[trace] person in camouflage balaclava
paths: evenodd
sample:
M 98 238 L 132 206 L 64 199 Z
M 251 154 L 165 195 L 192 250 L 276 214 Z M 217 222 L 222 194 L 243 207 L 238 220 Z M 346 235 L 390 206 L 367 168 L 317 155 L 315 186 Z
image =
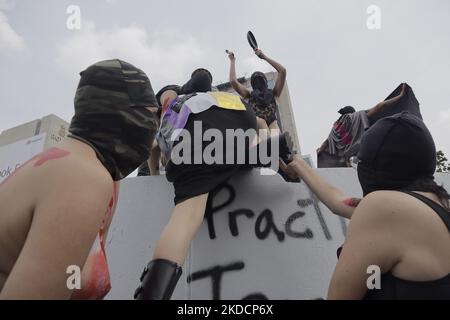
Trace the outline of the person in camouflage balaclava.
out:
M 157 107 L 156 99 L 149 80 L 143 71 L 126 62 L 117 59 L 98 62 L 81 73 L 81 77 L 75 98 L 75 113 L 69 129 L 70 137 L 86 142 L 95 149 L 98 157 L 115 181 L 122 179 L 132 172 L 144 161 L 148 158 L 151 144 L 158 128 L 158 120 L 156 114 L 149 111 L 147 107 Z

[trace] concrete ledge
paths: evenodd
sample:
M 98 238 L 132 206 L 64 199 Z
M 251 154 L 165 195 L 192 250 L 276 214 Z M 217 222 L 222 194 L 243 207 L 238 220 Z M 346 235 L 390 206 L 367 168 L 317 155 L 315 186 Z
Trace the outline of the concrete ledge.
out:
M 335 251 L 343 243 L 346 227 L 345 220 L 334 215 L 322 204 L 316 201 L 304 183 L 299 184 L 287 183 L 278 176 L 262 176 L 255 170 L 235 177 L 214 199 L 212 207 L 190 249 L 190 253 L 183 269 L 183 275 L 174 294 L 174 299 L 241 299 L 250 297 L 274 299 L 317 299 L 326 297 L 329 282 L 337 260 Z M 164 176 L 128 178 L 121 185 L 118 207 L 107 240 L 107 251 L 112 281 L 112 289 L 106 299 L 131 299 L 142 270 L 152 256 L 155 244 L 173 209 L 173 189 Z M 327 180 L 346 191 L 351 196 L 362 196 L 355 170 L 346 168 L 317 170 Z M 450 174 L 437 174 L 437 180 L 450 186 Z

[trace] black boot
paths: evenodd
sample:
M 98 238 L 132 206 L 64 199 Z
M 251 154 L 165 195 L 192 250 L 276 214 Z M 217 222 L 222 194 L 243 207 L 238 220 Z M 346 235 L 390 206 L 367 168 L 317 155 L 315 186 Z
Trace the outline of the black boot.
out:
M 281 135 L 274 136 L 260 142 L 260 144 L 265 143 L 267 147 L 268 153 L 271 154 L 272 150 L 272 145 L 273 141 L 278 140 L 279 150 L 279 157 L 288 165 L 293 159 L 295 153 L 293 140 L 288 131 L 279 134 Z M 283 178 L 286 182 L 300 182 L 300 178 L 293 179 L 289 178 L 280 168 L 278 172 Z M 257 164 L 253 167 L 269 167 L 271 163 L 267 164 L 262 164 L 258 157 Z M 259 156 L 259 144 L 255 147 L 258 156 Z M 254 151 L 255 149 L 251 150 Z
M 162 259 L 151 260 L 144 270 L 140 278 L 141 284 L 135 291 L 134 298 L 138 300 L 170 300 L 171 296 L 182 273 L 182 268 L 174 262 Z
M 289 133 L 290 132 L 284 132 L 280 137 L 280 149 L 279 154 L 280 152 L 280 157 L 283 161 L 284 163 L 289 164 L 293 159 L 294 154 L 296 153 L 294 149 L 294 144 L 292 138 Z M 299 183 L 301 181 L 300 178 L 292 179 L 288 176 L 280 169 L 279 168 L 278 172 L 283 178 L 285 181 L 290 182 L 295 182 Z

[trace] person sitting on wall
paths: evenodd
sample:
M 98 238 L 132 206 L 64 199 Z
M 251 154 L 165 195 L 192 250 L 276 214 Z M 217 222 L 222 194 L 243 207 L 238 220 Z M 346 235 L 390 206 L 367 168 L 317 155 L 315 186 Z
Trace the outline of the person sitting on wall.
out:
M 175 194 L 175 208 L 155 247 L 153 258 L 144 270 L 141 279 L 141 284 L 135 292 L 135 299 L 144 300 L 166 300 L 170 299 L 182 272 L 182 266 L 191 243 L 203 220 L 209 195 L 240 170 L 263 165 L 257 158 L 255 163 L 250 162 L 249 150 L 256 133 L 256 119 L 252 109 L 244 104 L 238 96 L 222 92 L 193 93 L 178 96 L 177 86 L 166 86 L 157 93 L 162 109 L 162 118 L 157 140 L 162 154 L 167 161 L 165 168 L 167 180 L 173 183 Z M 267 142 L 268 153 L 275 152 L 272 148 L 274 140 L 279 143 L 279 155 L 289 161 L 292 155 L 292 141 L 287 132 Z M 204 140 L 197 143 L 193 137 L 205 137 L 209 130 L 217 131 L 223 139 L 221 144 L 216 148 L 214 158 L 209 160 L 203 157 L 212 142 Z M 184 145 L 189 147 L 182 150 L 190 155 L 186 162 L 174 151 Z M 242 132 L 242 138 L 227 134 L 228 129 L 235 133 Z M 234 155 L 231 162 L 227 161 L 230 154 Z M 278 163 L 278 156 L 274 161 Z
M 181 86 L 173 85 L 172 86 L 176 93 L 181 95 L 194 93 L 199 92 L 207 92 L 212 91 L 212 84 L 213 78 L 211 73 L 207 69 L 203 68 L 198 68 L 192 72 L 191 77 L 185 84 Z M 138 169 L 138 176 L 158 175 L 160 171 L 159 169 L 159 165 L 161 153 L 156 141 L 155 141 L 150 155 L 147 161 L 141 164 Z M 158 102 L 159 102 L 158 96 L 157 98 Z M 159 113 L 161 110 L 159 108 Z
M 233 88 L 242 98 L 250 103 L 257 118 L 258 130 L 264 129 L 268 131 L 271 135 L 278 134 L 280 131 L 277 120 L 276 111 L 277 105 L 276 98 L 280 97 L 285 84 L 287 71 L 282 65 L 268 57 L 259 49 L 255 49 L 255 54 L 261 59 L 266 60 L 269 64 L 275 68 L 278 73 L 273 90 L 269 89 L 267 79 L 264 73 L 258 71 L 253 73 L 250 80 L 251 84 L 253 90 L 251 92 L 237 80 L 235 62 L 236 58 L 233 52 L 229 52 L 228 56 L 230 60 L 230 83 Z
M 108 229 L 112 219 L 118 191 L 118 181 L 130 174 L 147 156 L 158 127 L 158 119 L 150 108 L 158 106 L 149 80 L 143 71 L 124 61 L 115 59 L 96 63 L 82 72 L 74 100 L 75 110 L 69 129 L 70 134 L 59 145 L 36 156 L 16 170 L 14 174 L 0 184 L 0 299 L 65 299 L 69 298 L 102 299 L 110 289 L 109 273 L 104 247 Z M 77 282 L 77 272 L 81 272 L 81 288 Z M 72 287 L 68 287 L 70 275 L 75 279 Z
M 370 127 L 371 119 L 393 106 L 401 99 L 405 96 L 407 87 L 406 84 L 402 84 L 401 91 L 397 96 L 381 102 L 369 110 L 356 111 L 352 106 L 347 106 L 337 111 L 341 115 L 335 123 L 328 137 L 317 150 L 317 162 L 319 168 L 332 167 L 347 167 L 351 166 L 349 159 L 357 154 L 361 139 L 365 131 Z
M 298 156 L 287 166 L 281 162 L 281 169 L 292 177 L 301 177 L 322 202 L 335 214 L 350 219 L 345 241 L 329 287 L 327 299 L 450 299 L 450 209 L 448 192 L 436 183 L 433 176 L 436 169 L 436 152 L 433 138 L 422 120 L 408 111 L 378 120 L 363 136 L 358 156 L 357 172 L 363 195 L 363 199 L 349 198 L 340 190 L 329 184 L 323 179 Z M 380 271 L 380 287 L 371 290 L 367 287 L 369 271 L 373 273 L 374 268 Z

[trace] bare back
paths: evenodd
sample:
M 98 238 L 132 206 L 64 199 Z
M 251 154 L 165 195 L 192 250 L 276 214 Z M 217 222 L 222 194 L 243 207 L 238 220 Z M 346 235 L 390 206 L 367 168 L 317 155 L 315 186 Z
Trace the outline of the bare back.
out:
M 69 263 L 77 263 L 83 265 L 101 224 L 112 194 L 113 184 L 110 175 L 97 159 L 93 150 L 85 144 L 72 139 L 68 139 L 57 148 L 51 148 L 31 159 L 0 184 L 0 298 L 64 298 L 71 295 L 63 285 L 66 269 L 62 270 L 58 264 L 65 265 L 64 258 Z M 33 279 L 33 283 L 27 282 L 27 271 Z M 56 264 L 51 264 L 48 260 L 54 259 Z M 55 291 L 51 290 L 51 284 L 55 284 Z M 46 288 L 48 292 L 42 292 L 42 287 Z
M 405 222 L 403 228 L 398 228 L 399 235 L 399 239 L 404 239 L 403 247 L 405 251 L 391 271 L 393 275 L 401 279 L 419 281 L 427 281 L 439 279 L 450 274 L 450 233 L 443 221 L 435 211 L 423 202 L 407 194 L 396 192 L 390 192 L 396 199 L 399 210 L 399 215 Z M 441 206 L 442 205 L 433 193 L 417 192 Z

